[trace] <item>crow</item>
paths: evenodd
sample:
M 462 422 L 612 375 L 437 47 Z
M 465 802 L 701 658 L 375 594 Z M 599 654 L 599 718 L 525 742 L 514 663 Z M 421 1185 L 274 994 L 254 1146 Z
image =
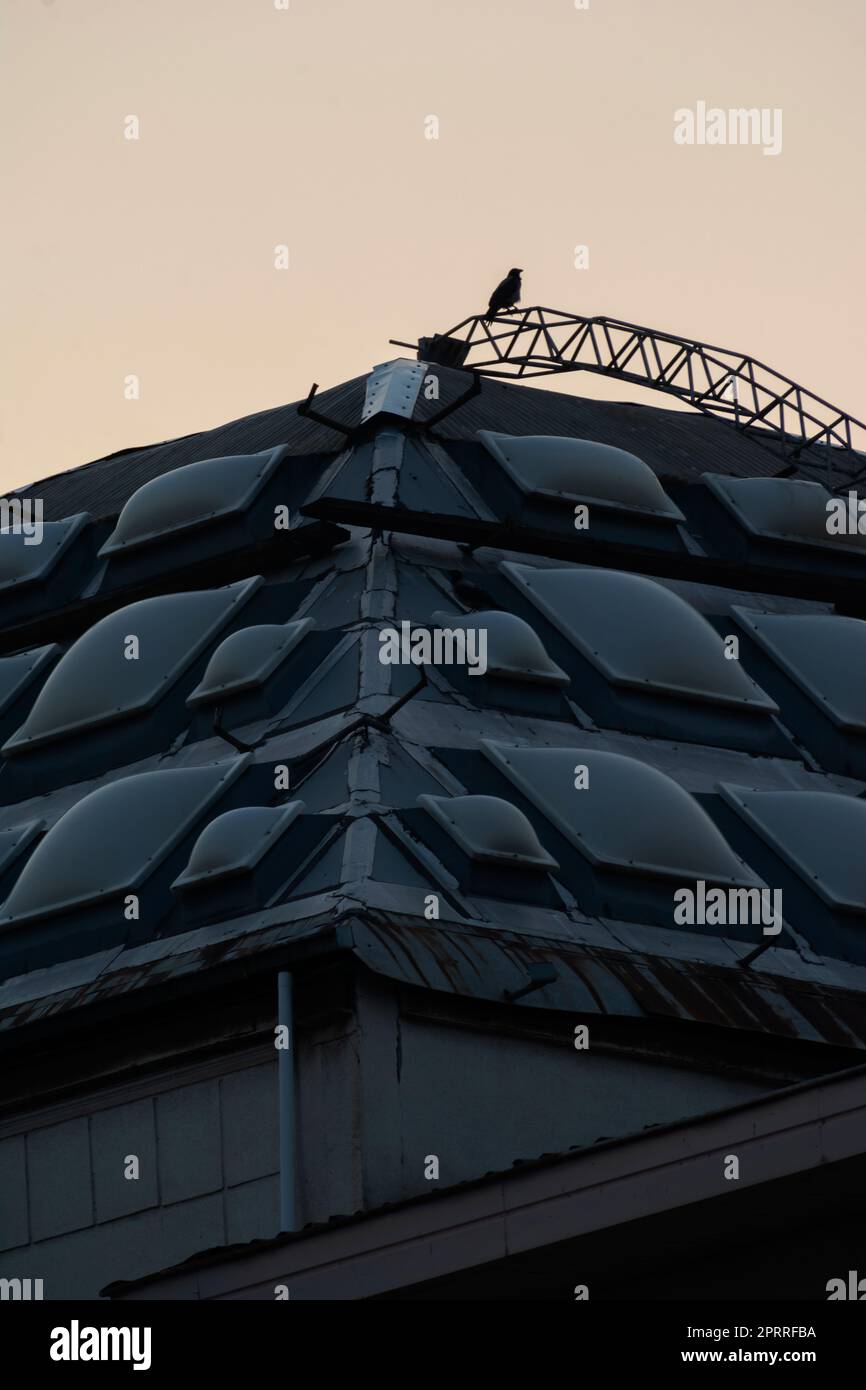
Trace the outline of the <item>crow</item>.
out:
M 494 290 L 489 301 L 487 313 L 485 317 L 489 320 L 502 310 L 515 307 L 521 297 L 521 278 L 522 270 L 518 268 L 512 268 L 507 275 Z

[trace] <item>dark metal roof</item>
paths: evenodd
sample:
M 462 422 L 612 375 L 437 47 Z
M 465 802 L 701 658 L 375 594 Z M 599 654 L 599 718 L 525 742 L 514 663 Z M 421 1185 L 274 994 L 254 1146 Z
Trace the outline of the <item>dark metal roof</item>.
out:
M 725 422 L 678 410 L 664 410 L 634 404 L 597 401 L 534 388 L 485 380 L 478 396 L 436 427 L 443 439 L 472 440 L 481 428 L 516 434 L 541 433 L 575 435 L 634 451 L 660 475 L 692 480 L 705 471 L 742 476 L 763 476 L 778 473 L 780 462 Z M 182 465 L 211 457 L 251 453 L 286 443 L 293 455 L 338 451 L 344 440 L 340 433 L 299 415 L 296 402 L 256 413 L 209 430 L 153 445 L 126 449 L 67 472 L 57 474 L 17 490 L 26 495 L 38 495 L 44 502 L 46 520 L 59 519 L 85 509 L 100 518 L 115 515 L 133 492 L 145 482 Z M 316 410 L 350 427 L 360 424 L 367 378 L 362 375 L 316 396 Z M 466 389 L 466 373 L 437 366 L 442 400 L 438 402 L 419 400 L 415 419 L 425 420 Z
M 866 612 L 866 575 L 832 554 L 747 552 L 733 564 L 711 526 L 713 497 L 700 478 L 706 471 L 759 479 L 779 462 L 723 420 L 578 398 L 490 381 L 430 433 L 423 424 L 465 392 L 466 374 L 438 367 L 439 401 L 417 394 L 417 364 L 399 364 L 376 379 L 357 378 L 315 398 L 315 412 L 356 433 L 343 434 L 289 405 L 151 449 L 125 451 L 39 485 L 48 515 L 91 514 L 72 548 L 78 583 L 39 617 L 39 593 L 29 595 L 24 642 L 13 595 L 0 623 L 0 642 L 36 648 L 51 634 L 73 648 L 104 614 L 133 614 L 141 600 L 262 576 L 250 612 L 233 626 L 315 621 L 302 640 L 256 682 L 239 680 L 214 707 L 191 699 L 223 634 L 190 633 L 191 660 L 140 723 L 133 708 L 114 708 L 111 729 L 61 729 L 50 751 L 25 749 L 0 765 L 0 831 L 34 821 L 44 822 L 43 859 L 59 819 L 89 795 L 134 773 L 195 767 L 248 754 L 230 804 L 218 800 L 189 825 L 165 827 L 174 852 L 133 936 L 112 913 L 0 932 L 0 1021 L 8 1029 L 156 989 L 163 983 L 301 946 L 332 949 L 334 921 L 352 917 L 352 949 L 370 968 L 424 988 L 499 1000 L 534 955 L 562 963 L 555 983 L 535 992 L 532 1007 L 686 1020 L 855 1048 L 866 1045 L 866 949 L 859 923 L 813 917 L 807 888 L 786 916 L 783 936 L 672 923 L 669 885 L 650 855 L 631 865 L 598 863 L 563 833 L 544 795 L 530 795 L 484 756 L 483 743 L 575 753 L 617 755 L 649 768 L 692 817 L 722 839 L 737 832 L 722 787 L 864 795 L 866 775 L 851 733 L 851 767 L 825 755 L 822 731 L 778 693 L 749 710 L 713 705 L 682 676 L 673 690 L 637 671 L 625 690 L 522 594 L 508 567 L 599 566 L 651 574 L 687 605 L 709 651 L 736 626 L 736 610 L 826 615 L 836 594 Z M 672 484 L 684 520 L 599 517 L 587 541 L 573 530 L 571 502 L 524 497 L 475 435 L 478 429 L 587 438 L 631 451 Z M 258 452 L 281 445 L 290 451 L 250 505 L 176 536 L 169 522 L 130 554 L 97 555 L 119 509 L 138 486 L 190 461 Z M 381 629 L 403 623 L 428 629 L 455 613 L 462 628 L 489 612 L 512 613 L 532 626 L 561 678 L 545 684 L 500 666 L 473 678 L 447 662 L 388 666 L 380 660 Z M 281 859 L 250 846 L 244 901 L 232 909 L 214 893 L 173 891 L 208 820 L 238 806 L 278 807 L 300 799 L 305 807 L 290 828 L 296 853 Z M 532 865 L 471 853 L 417 802 L 423 797 L 504 798 L 521 811 L 543 851 Z M 4 743 L 22 726 L 39 691 L 36 681 L 8 716 Z M 305 549 L 304 515 L 334 521 Z M 423 900 L 431 891 L 440 901 L 439 921 L 424 918 Z M 762 689 L 752 652 L 743 650 L 742 669 Z M 275 532 L 274 507 L 284 503 L 292 525 Z M 733 847 L 755 881 L 755 867 L 739 840 Z M 275 791 L 276 764 L 288 768 L 288 785 Z M 60 661 L 53 678 L 59 687 L 73 663 Z

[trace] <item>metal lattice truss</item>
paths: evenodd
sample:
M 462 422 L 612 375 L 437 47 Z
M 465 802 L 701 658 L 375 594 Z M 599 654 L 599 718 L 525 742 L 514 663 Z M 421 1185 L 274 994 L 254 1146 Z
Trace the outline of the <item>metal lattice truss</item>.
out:
M 724 417 L 742 431 L 759 430 L 761 441 L 789 460 L 798 460 L 804 450 L 817 445 L 832 480 L 834 465 L 845 474 L 866 468 L 866 425 L 749 356 L 603 316 L 589 317 L 536 306 L 486 319 L 482 316 L 469 317 L 441 337 L 466 344 L 465 366 L 485 376 L 523 378 L 578 370 L 598 373 L 672 394 L 707 414 Z

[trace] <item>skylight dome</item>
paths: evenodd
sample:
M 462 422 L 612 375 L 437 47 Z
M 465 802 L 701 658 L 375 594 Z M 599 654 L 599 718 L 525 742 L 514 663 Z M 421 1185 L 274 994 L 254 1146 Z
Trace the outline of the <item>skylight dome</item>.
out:
M 827 530 L 828 513 L 827 506 L 833 495 L 819 483 L 788 478 L 733 478 L 725 475 L 703 474 L 704 480 L 718 499 L 746 531 L 756 536 L 840 550 L 866 552 L 866 536 L 858 534 L 832 535 Z
M 194 844 L 186 870 L 173 883 L 172 888 L 183 888 L 215 879 L 251 871 L 263 856 L 281 837 L 304 810 L 303 801 L 293 801 L 281 807 L 241 807 L 224 812 L 206 826 Z
M 441 797 L 422 794 L 417 801 L 450 836 L 469 858 L 477 862 L 496 864 L 508 864 L 521 868 L 544 870 L 558 868 L 557 862 L 544 848 L 531 824 L 521 810 L 509 802 L 497 797 L 482 795 L 469 795 L 454 797 Z
M 0 715 L 7 710 L 41 670 L 57 656 L 60 650 L 57 644 L 50 645 L 0 658 Z
M 102 786 L 79 800 L 54 824 L 28 860 L 0 913 L 0 926 L 22 918 L 49 915 L 137 888 L 175 847 L 194 822 L 242 771 L 250 759 L 240 758 L 193 768 L 161 770 L 133 775 Z
M 825 709 L 835 724 L 842 728 L 866 732 L 866 620 L 828 614 L 777 614 L 753 612 L 735 606 L 733 611 L 763 649 L 813 701 Z
M 263 582 L 258 577 L 219 589 L 162 595 L 137 602 L 106 616 L 85 632 L 62 657 L 45 682 L 24 724 L 2 748 L 7 756 L 148 709 L 166 691 Z M 128 658 L 130 636 L 136 638 L 138 657 Z
M 866 802 L 859 797 L 816 791 L 765 791 L 725 785 L 721 790 L 729 804 L 829 906 L 866 915 Z
M 316 625 L 313 619 L 308 618 L 285 624 L 263 624 L 240 629 L 230 634 L 216 649 L 207 666 L 201 681 L 188 698 L 187 703 L 191 705 L 208 703 L 262 685 Z
M 512 746 L 485 740 L 481 747 L 493 764 L 594 864 L 684 881 L 699 879 L 718 882 L 757 883 L 757 879 L 736 856 L 704 809 L 676 782 L 648 764 L 626 756 L 585 748 L 536 748 Z M 579 765 L 587 768 L 588 786 L 575 789 L 575 770 Z
M 21 531 L 0 530 L 0 593 L 44 580 L 90 518 L 86 512 L 56 521 L 42 523 L 41 541 L 34 543 L 34 537 Z
M 147 482 L 132 495 L 123 507 L 114 530 L 100 550 L 100 555 L 113 555 L 239 512 L 247 508 L 288 452 L 287 445 L 259 453 L 204 460 L 176 468 Z
M 677 521 L 685 520 L 683 515 L 667 495 L 650 467 L 639 457 L 619 448 L 589 440 L 547 435 L 515 436 L 480 430 L 478 436 L 523 493 L 570 500 L 589 501 L 621 510 L 633 511 Z
M 503 679 L 552 685 L 562 687 L 570 684 L 570 678 L 548 655 L 541 640 L 531 626 L 519 616 L 501 610 L 488 610 L 459 615 L 437 612 L 433 614 L 433 621 L 445 629 L 468 628 L 483 629 L 487 635 L 487 674 Z
M 775 711 L 778 707 L 743 671 L 738 661 L 726 659 L 724 642 L 707 621 L 684 600 L 664 586 L 642 576 L 618 571 L 595 569 L 545 569 L 505 562 L 500 566 L 524 594 L 573 645 L 613 683 L 724 704 Z

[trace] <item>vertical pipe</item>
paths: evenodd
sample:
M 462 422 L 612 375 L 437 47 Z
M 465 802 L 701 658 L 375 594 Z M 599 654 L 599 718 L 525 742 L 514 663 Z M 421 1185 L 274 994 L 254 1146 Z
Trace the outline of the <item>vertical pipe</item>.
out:
M 293 997 L 293 981 L 290 971 L 280 971 L 278 975 L 278 1024 L 285 1028 L 288 1045 L 278 1051 L 280 1174 L 280 1230 L 293 1231 L 296 1225 L 295 1206 L 295 1175 L 296 1165 L 295 1142 L 295 1089 Z

